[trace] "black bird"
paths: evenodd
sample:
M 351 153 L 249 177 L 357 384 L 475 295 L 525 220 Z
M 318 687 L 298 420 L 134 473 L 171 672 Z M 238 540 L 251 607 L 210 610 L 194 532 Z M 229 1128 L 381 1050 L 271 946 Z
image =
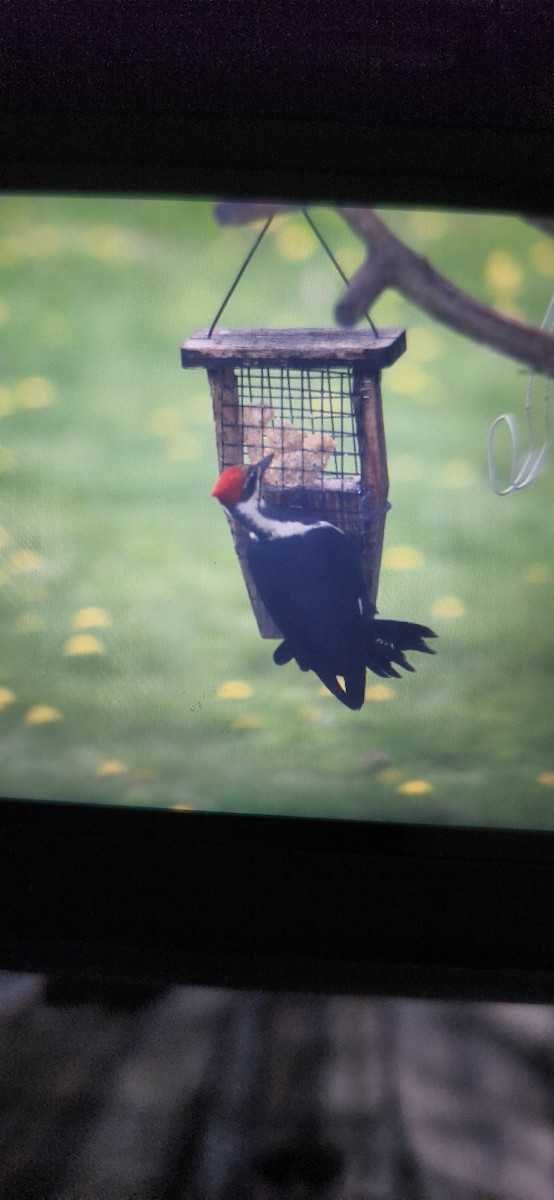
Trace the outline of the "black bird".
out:
M 351 541 L 340 529 L 325 521 L 293 520 L 265 504 L 262 498 L 263 475 L 273 456 L 269 455 L 251 466 L 230 466 L 221 473 L 212 492 L 233 519 L 249 531 L 247 558 L 251 574 L 262 600 L 284 639 L 273 654 L 274 663 L 282 665 L 294 659 L 303 671 L 312 670 L 332 694 L 350 709 L 357 710 L 364 704 L 366 667 L 380 677 L 401 677 L 395 666 L 414 671 L 403 652 L 409 650 L 433 654 L 423 639 L 436 637 L 431 628 L 410 622 L 380 620 L 363 611 L 363 581 L 357 553 Z

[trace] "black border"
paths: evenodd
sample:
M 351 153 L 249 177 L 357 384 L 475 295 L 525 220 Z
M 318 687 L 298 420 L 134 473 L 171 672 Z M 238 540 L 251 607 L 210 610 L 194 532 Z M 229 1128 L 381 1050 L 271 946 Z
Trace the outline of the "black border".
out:
M 2 848 L 0 965 L 7 968 L 223 986 L 491 999 L 550 1000 L 554 999 L 554 950 L 552 903 L 554 876 L 554 834 L 195 813 L 4 800 L 0 805 L 0 844 Z
M 286 121 L 269 114 L 254 120 L 221 114 L 176 114 L 170 121 L 139 111 L 125 118 L 117 115 L 96 116 L 85 113 L 75 118 L 54 112 L 23 113 L 17 118 L 0 120 L 0 187 L 12 191 L 105 192 L 183 196 L 252 198 L 328 204 L 347 203 L 523 212 L 538 215 L 552 213 L 552 126 L 524 128 L 476 125 L 454 129 L 429 120 L 422 124 L 397 126 L 389 116 L 384 125 L 354 119 L 349 123 L 296 117 Z
M 183 5 L 180 17 L 103 4 L 59 17 L 52 5 L 17 6 L 3 18 L 0 72 L 0 185 L 2 189 L 244 197 L 551 213 L 553 116 L 550 95 L 553 36 L 550 4 L 441 0 L 395 6 L 299 4 L 297 13 L 222 0 L 217 4 Z M 0 803 L 0 966 L 13 969 L 226 986 L 533 1001 L 554 1000 L 554 834 L 316 821 L 4 801 Z

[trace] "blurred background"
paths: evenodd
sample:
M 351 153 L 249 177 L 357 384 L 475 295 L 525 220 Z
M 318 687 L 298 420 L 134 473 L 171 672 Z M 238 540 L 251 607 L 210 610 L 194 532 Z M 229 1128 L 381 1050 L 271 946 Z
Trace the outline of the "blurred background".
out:
M 127 983 L 100 983 L 0 972 L 0 1190 L 2 1200 L 257 1200 L 551 1200 L 554 1171 L 553 1105 L 554 1011 L 533 1005 L 455 1003 L 335 996 L 280 995 L 201 988 L 142 989 Z
M 195 330 L 210 324 L 255 235 L 254 228 L 218 228 L 210 201 L 11 195 L 0 200 L 0 768 L 4 796 L 234 811 L 551 828 L 554 824 L 554 652 L 551 631 L 554 591 L 551 521 L 554 475 L 550 464 L 528 490 L 501 498 L 492 493 L 487 474 L 487 433 L 499 413 L 516 412 L 524 442 L 523 407 L 527 377 L 517 364 L 446 330 L 389 290 L 371 311 L 376 324 L 406 327 L 409 350 L 382 379 L 391 486 L 378 604 L 381 616 L 429 623 L 439 635 L 436 658 L 418 656 L 416 675 L 389 683 L 368 676 L 367 703 L 358 715 L 342 709 L 309 674 L 271 664 L 272 643 L 259 638 L 224 516 L 209 494 L 218 472 L 209 388 L 203 371 L 182 371 L 178 348 Z M 378 210 L 393 230 L 456 284 L 501 311 L 538 326 L 554 289 L 554 251 L 550 240 L 520 219 L 492 215 Z M 224 324 L 243 326 L 331 325 L 342 284 L 299 212 L 276 218 L 225 313 Z M 336 212 L 311 210 L 347 275 L 363 261 L 364 249 Z M 506 442 L 500 450 L 500 483 L 510 458 Z

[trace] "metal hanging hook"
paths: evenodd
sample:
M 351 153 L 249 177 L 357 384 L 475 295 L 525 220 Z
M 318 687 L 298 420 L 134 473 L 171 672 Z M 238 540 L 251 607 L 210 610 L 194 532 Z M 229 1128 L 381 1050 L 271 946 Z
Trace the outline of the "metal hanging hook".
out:
M 242 277 L 254 254 L 266 233 L 273 220 L 273 216 L 269 216 L 255 240 L 217 312 L 211 324 L 208 334 L 208 338 L 211 338 L 215 327 Z
M 273 214 L 267 220 L 256 238 L 222 302 L 210 326 L 208 333 L 208 339 L 212 336 L 214 330 L 228 303 L 252 258 L 273 220 Z M 341 268 L 325 240 L 313 221 L 306 208 L 302 208 L 302 213 L 310 227 L 331 261 L 344 283 L 349 284 L 349 280 Z M 378 338 L 378 332 L 368 312 L 366 312 L 365 316 L 375 338 Z
M 534 371 L 529 377 L 526 389 L 524 408 L 528 435 L 528 452 L 519 466 L 521 456 L 515 417 L 511 414 L 502 414 L 493 421 L 490 427 L 488 437 L 488 467 L 490 484 L 497 495 L 504 495 L 525 488 L 536 478 L 549 450 L 551 442 L 551 405 L 553 382 L 551 378 L 544 379 L 543 411 L 543 422 L 544 430 L 542 444 L 538 442 L 535 419 L 535 391 L 537 375 Z M 512 456 L 509 482 L 506 487 L 499 487 L 495 465 L 495 448 L 496 432 L 502 424 L 506 427 L 510 436 Z M 551 332 L 554 324 L 554 297 L 553 295 L 540 328 L 547 329 Z

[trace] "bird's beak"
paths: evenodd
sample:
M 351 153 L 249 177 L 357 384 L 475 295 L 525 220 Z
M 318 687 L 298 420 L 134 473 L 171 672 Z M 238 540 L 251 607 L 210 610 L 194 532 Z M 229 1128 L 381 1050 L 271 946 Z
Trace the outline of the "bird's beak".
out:
M 273 453 L 270 453 L 257 463 L 255 468 L 259 473 L 261 479 L 269 466 L 274 456 Z

